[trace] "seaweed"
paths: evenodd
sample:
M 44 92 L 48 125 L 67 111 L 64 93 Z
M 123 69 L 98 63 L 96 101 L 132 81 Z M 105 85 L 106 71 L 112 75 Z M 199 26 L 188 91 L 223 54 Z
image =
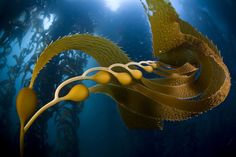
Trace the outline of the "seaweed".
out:
M 8 137 L 12 137 L 9 141 L 3 137 L 4 141 L 8 141 L 9 145 L 5 150 L 12 149 L 16 145 L 15 140 L 18 134 L 14 131 L 10 132 L 8 131 L 15 127 L 12 123 L 12 119 L 9 113 L 14 103 L 12 99 L 16 94 L 18 90 L 18 85 L 25 86 L 29 83 L 31 75 L 33 71 L 33 66 L 43 48 L 52 40 L 54 40 L 65 33 L 75 32 L 79 31 L 84 32 L 93 32 L 93 25 L 88 14 L 81 10 L 80 15 L 82 16 L 76 16 L 79 14 L 73 14 L 70 19 L 65 15 L 62 14 L 60 7 L 54 8 L 53 5 L 57 2 L 53 1 L 41 1 L 33 2 L 27 1 L 3 2 L 5 8 L 13 8 L 8 10 L 7 9 L 1 10 L 0 45 L 1 45 L 0 54 L 0 67 L 2 74 L 6 73 L 5 79 L 0 81 L 1 85 L 0 92 L 1 103 L 1 126 L 5 129 L 1 129 L 1 135 L 5 135 L 9 133 Z M 54 80 L 54 82 L 45 82 L 43 83 L 39 82 L 35 87 L 38 92 L 43 94 L 38 95 L 39 97 L 43 97 L 45 101 L 50 99 L 50 94 L 46 88 L 51 89 L 57 85 L 56 83 L 61 81 L 63 78 L 72 76 L 76 73 L 71 74 L 71 70 L 76 71 L 78 75 L 86 63 L 87 56 L 72 51 L 67 54 L 60 56 L 61 63 L 55 62 L 48 66 L 48 70 L 57 67 L 61 67 L 62 75 L 60 74 L 60 70 L 56 71 L 52 70 L 53 76 L 48 78 L 50 80 Z M 51 153 L 59 151 L 59 145 L 53 149 L 48 149 L 51 147 L 48 142 L 48 136 L 47 125 L 45 122 L 52 118 L 52 111 L 48 111 L 45 115 L 41 123 L 40 121 L 32 128 L 35 133 L 26 135 L 26 147 L 29 148 L 25 156 L 32 156 L 33 153 L 39 156 L 47 156 Z M 66 125 L 59 123 L 58 118 L 54 120 L 58 127 L 57 131 L 61 133 L 60 129 L 66 131 L 72 129 L 78 129 L 79 124 Z M 54 25 L 47 29 L 44 29 L 43 20 L 50 17 L 51 14 L 57 14 L 60 18 L 54 18 Z M 77 115 L 69 115 L 66 118 L 62 113 L 58 112 L 59 116 L 68 119 L 73 118 L 74 121 L 79 121 L 78 117 L 78 112 L 76 112 Z M 82 110 L 82 105 L 72 107 L 71 112 Z M 63 25 L 65 19 L 72 22 L 71 26 Z M 20 52 L 13 52 L 13 46 L 19 46 Z M 71 139 L 70 142 L 76 141 L 78 146 L 77 137 L 76 133 Z M 64 145 L 65 140 L 61 139 L 59 144 Z M 24 41 L 27 36 L 31 36 L 28 41 Z M 71 102 L 67 102 L 64 106 L 70 105 Z M 33 146 L 36 141 L 38 143 L 37 147 Z M 16 155 L 17 150 L 10 152 Z M 62 3 L 58 6 L 68 6 Z M 44 102 L 40 100 L 38 106 Z M 81 19 L 78 24 L 77 18 Z M 83 5 L 87 3 L 80 1 Z M 27 43 L 27 47 L 22 45 Z M 59 127 L 62 125 L 67 128 Z M 10 16 L 1 16 L 6 14 Z M 62 33 L 61 30 L 67 30 Z M 61 35 L 57 33 L 61 31 Z M 73 155 L 74 150 L 71 151 Z M 54 108 L 53 111 L 58 109 Z M 44 150 L 48 147 L 47 151 Z M 62 66 L 66 64 L 66 67 Z M 44 77 L 43 79 L 48 79 Z
M 165 1 L 161 0 L 147 0 L 148 7 L 144 6 L 148 14 L 151 26 L 153 43 L 153 55 L 158 57 L 158 61 L 149 61 L 132 62 L 128 57 L 118 46 L 106 39 L 85 34 L 77 34 L 64 37 L 55 41 L 44 50 L 37 61 L 35 65 L 29 86 L 21 90 L 17 99 L 17 109 L 20 120 L 22 121 L 22 115 L 27 116 L 28 123 L 21 122 L 21 129 L 20 134 L 24 135 L 39 116 L 48 109 L 60 102 L 67 100 L 76 102 L 80 102 L 86 99 L 90 93 L 104 93 L 112 97 L 118 104 L 120 113 L 127 127 L 134 129 L 140 128 L 149 129 L 163 129 L 163 121 L 182 121 L 212 109 L 222 103 L 228 95 L 230 87 L 230 74 L 216 46 L 208 39 L 198 32 L 190 25 L 180 19 L 171 5 Z M 23 110 L 25 103 L 33 108 L 34 102 L 28 102 L 20 98 L 22 92 L 25 96 L 29 93 L 24 92 L 26 89 L 32 92 L 34 83 L 39 73 L 43 68 L 53 57 L 59 55 L 62 51 L 71 49 L 80 50 L 94 58 L 101 66 L 89 69 L 82 74 L 78 76 L 67 79 L 57 87 L 53 98 L 36 112 Z M 79 84 L 74 85 L 66 94 L 62 95 L 60 93 L 64 86 L 75 82 L 85 80 L 91 80 L 99 84 L 88 89 L 85 85 Z M 157 78 L 149 80 L 144 77 L 142 71 L 163 76 L 164 78 Z M 21 138 L 21 153 L 23 153 L 23 144 L 24 138 Z M 91 76 L 91 72 L 98 72 Z M 196 75 L 199 70 L 199 76 Z M 62 123 L 66 122 L 63 119 Z

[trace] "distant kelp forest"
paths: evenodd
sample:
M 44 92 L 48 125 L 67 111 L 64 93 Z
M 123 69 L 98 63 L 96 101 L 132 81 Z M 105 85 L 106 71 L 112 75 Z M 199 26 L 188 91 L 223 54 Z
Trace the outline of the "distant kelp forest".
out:
M 18 156 L 19 148 L 18 138 L 19 134 L 19 123 L 16 116 L 15 105 L 15 100 L 16 94 L 20 88 L 28 85 L 31 77 L 33 67 L 42 50 L 53 41 L 63 36 L 76 33 L 89 33 L 94 34 L 96 28 L 100 21 L 96 20 L 97 16 L 107 16 L 108 10 L 101 1 L 94 0 L 90 1 L 74 1 L 68 1 L 44 0 L 32 1 L 24 0 L 20 1 L 16 0 L 10 1 L 0 1 L 0 14 L 1 18 L 0 29 L 0 102 L 1 102 L 0 109 L 0 135 L 1 143 L 4 144 L 3 151 L 12 156 Z M 83 103 L 73 105 L 73 102 L 64 102 L 45 113 L 36 123 L 32 128 L 31 133 L 27 134 L 25 144 L 26 149 L 25 156 L 79 156 L 80 153 L 79 148 L 78 129 L 80 124 L 79 115 L 83 108 Z M 52 99 L 55 88 L 60 83 L 67 78 L 81 74 L 87 63 L 88 57 L 83 53 L 79 53 L 75 51 L 71 50 L 52 59 L 45 69 L 41 73 L 34 89 L 39 93 L 38 98 L 38 108 Z M 128 24 L 123 26 L 119 25 L 120 29 L 113 39 L 120 43 L 126 50 L 137 48 L 137 44 L 133 43 L 135 41 L 139 43 L 139 51 L 151 52 L 151 48 L 144 44 L 142 39 L 135 36 L 130 36 L 128 31 L 124 29 Z M 56 145 L 50 145 L 49 140 L 49 129 L 48 125 L 51 119 L 56 127 Z M 144 58 L 136 52 L 129 55 L 136 60 L 150 58 L 147 54 Z M 150 36 L 147 36 L 147 39 L 151 40 Z M 110 21 L 104 21 L 103 24 L 108 22 Z
M 0 100 L 1 104 L 0 109 L 0 139 L 4 139 L 4 147 L 3 151 L 10 155 L 17 156 L 18 149 L 17 136 L 16 127 L 20 126 L 12 121 L 16 119 L 11 115 L 15 101 L 14 97 L 19 88 L 29 84 L 29 78 L 31 75 L 33 66 L 42 50 L 53 40 L 70 33 L 93 33 L 94 24 L 89 13 L 95 14 L 96 10 L 90 7 L 86 7 L 86 9 L 75 9 L 69 10 L 72 5 L 65 7 L 65 3 L 52 0 L 48 1 L 29 1 L 25 0 L 21 1 L 13 0 L 15 1 L 3 1 L 1 6 L 0 41 L 0 70 L 2 76 L 0 80 Z M 48 142 L 48 124 L 46 123 L 52 116 L 52 111 L 47 112 L 37 123 L 32 129 L 34 133 L 27 135 L 26 142 L 26 147 L 30 150 L 26 152 L 26 156 L 48 156 L 54 154 L 53 156 L 78 156 L 79 152 L 79 143 L 77 131 L 80 123 L 78 113 L 83 109 L 83 104 L 72 105 L 72 102 L 67 102 L 60 105 L 60 110 L 56 111 L 53 120 L 56 124 L 57 137 L 56 137 L 57 145 L 52 147 Z M 81 53 L 77 53 L 74 51 L 70 51 L 53 59 L 40 77 L 38 84 L 34 87 L 40 95 L 38 96 L 40 100 L 39 106 L 43 104 L 52 98 L 52 92 L 57 85 L 65 78 L 80 74 L 87 62 L 87 56 Z M 80 1 L 78 6 L 84 6 L 88 5 L 86 1 Z M 57 110 L 56 106 L 53 110 Z

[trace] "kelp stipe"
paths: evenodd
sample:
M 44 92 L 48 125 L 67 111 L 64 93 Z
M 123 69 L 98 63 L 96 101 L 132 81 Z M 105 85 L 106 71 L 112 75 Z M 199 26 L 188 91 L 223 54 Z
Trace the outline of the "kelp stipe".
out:
M 23 155 L 23 141 L 24 135 L 36 119 L 46 110 L 61 101 L 67 100 L 76 101 L 82 101 L 86 99 L 91 92 L 96 93 L 104 93 L 111 96 L 118 104 L 121 115 L 127 127 L 132 128 L 159 129 L 163 129 L 163 121 L 179 121 L 187 119 L 207 111 L 219 105 L 227 97 L 230 87 L 230 76 L 228 70 L 215 45 L 188 24 L 180 19 L 170 4 L 163 0 L 147 0 L 148 6 L 145 6 L 150 22 L 152 32 L 154 55 L 158 57 L 158 61 L 148 61 L 132 62 L 124 52 L 116 45 L 106 39 L 86 34 L 77 34 L 61 38 L 49 45 L 41 54 L 34 68 L 29 87 L 21 90 L 17 98 L 17 109 L 21 124 L 21 155 Z M 69 79 L 60 84 L 55 91 L 53 100 L 48 103 L 34 113 L 37 100 L 33 87 L 35 80 L 40 71 L 53 57 L 66 50 L 80 50 L 91 56 L 98 62 L 101 67 L 90 68 L 81 75 Z M 90 80 L 94 81 L 98 84 L 89 88 L 82 84 L 76 85 L 69 91 L 67 95 L 59 97 L 59 93 L 63 87 L 75 81 L 82 81 L 84 80 Z M 152 73 L 163 77 L 159 78 L 147 79 L 143 77 L 143 72 Z M 32 99 L 27 100 L 25 95 L 33 95 Z M 91 76 L 91 72 L 98 72 Z

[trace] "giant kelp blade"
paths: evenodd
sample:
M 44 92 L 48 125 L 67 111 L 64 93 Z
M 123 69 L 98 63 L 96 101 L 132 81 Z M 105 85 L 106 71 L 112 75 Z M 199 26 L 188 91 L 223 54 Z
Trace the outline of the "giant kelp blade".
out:
M 79 50 L 91 56 L 102 66 L 108 66 L 115 63 L 119 62 L 121 63 L 125 63 L 129 62 L 129 58 L 128 57 L 117 45 L 110 41 L 104 38 L 86 34 L 75 34 L 77 35 L 66 36 L 62 38 L 57 40 L 51 44 L 47 47 L 45 49 L 42 53 L 38 59 L 34 68 L 30 84 L 30 87 L 32 87 L 36 78 L 39 73 L 41 69 L 43 69 L 46 64 L 55 56 L 66 50 Z
M 120 112 L 124 120 L 127 127 L 132 128 L 155 129 L 153 128 L 160 129 L 162 128 L 161 116 L 160 113 L 162 112 L 159 105 L 155 102 L 144 95 L 143 94 L 126 87 L 109 84 L 110 85 L 98 85 L 90 88 L 90 91 L 96 93 L 104 93 L 112 97 L 117 102 L 119 106 Z
M 163 63 L 163 69 L 161 66 L 154 72 L 166 78 L 150 80 L 144 78 L 139 82 L 134 82 L 133 85 L 128 88 L 120 87 L 112 85 L 96 87 L 93 91 L 106 93 L 113 97 L 119 104 L 121 111 L 126 111 L 122 115 L 127 125 L 135 124 L 135 118 L 130 118 L 129 114 L 139 115 L 139 119 L 137 119 L 143 123 L 150 121 L 146 117 L 156 117 L 160 120 L 178 121 L 187 119 L 211 109 L 217 106 L 225 99 L 228 94 L 230 86 L 230 78 L 228 70 L 214 45 L 206 38 L 196 31 L 188 24 L 179 19 L 175 11 L 171 5 L 163 0 L 147 0 L 148 8 L 152 13 L 149 17 L 150 22 L 153 35 L 153 43 L 154 53 Z M 136 125 L 145 128 L 155 128 L 155 124 L 148 127 L 144 125 Z M 165 68 L 165 62 L 174 68 L 171 69 Z M 199 68 L 200 70 L 198 76 L 194 75 Z
M 146 9 L 149 18 L 152 31 L 154 54 L 159 57 L 159 60 L 163 62 L 177 67 L 177 68 L 182 66 L 187 62 L 200 69 L 200 74 L 195 80 L 190 82 L 190 78 L 186 77 L 183 85 L 176 82 L 174 77 L 177 72 L 176 70 L 168 71 L 164 69 L 158 71 L 159 74 L 163 74 L 166 78 L 160 79 L 155 81 L 151 81 L 143 79 L 143 84 L 146 86 L 137 85 L 133 87 L 138 91 L 142 91 L 144 95 L 155 100 L 160 104 L 174 110 L 180 110 L 194 114 L 199 114 L 215 107 L 225 100 L 230 88 L 230 76 L 227 68 L 219 54 L 219 53 L 215 45 L 205 37 L 198 32 L 190 25 L 179 18 L 171 4 L 163 0 L 147 0 L 148 7 Z M 196 98 L 190 100 L 188 96 L 193 96 L 196 95 Z M 171 81 L 174 86 L 166 84 Z M 163 86 L 160 84 L 162 81 L 165 85 Z M 181 74 L 177 79 L 182 78 Z M 176 117 L 176 121 L 180 119 Z
M 147 6 L 146 11 L 148 14 L 149 19 L 151 26 L 152 31 L 153 47 L 153 53 L 155 56 L 159 56 L 161 54 L 179 46 L 184 42 L 182 34 L 179 30 L 179 25 L 177 22 L 178 16 L 174 9 L 170 4 L 163 0 L 147 0 L 148 8 Z

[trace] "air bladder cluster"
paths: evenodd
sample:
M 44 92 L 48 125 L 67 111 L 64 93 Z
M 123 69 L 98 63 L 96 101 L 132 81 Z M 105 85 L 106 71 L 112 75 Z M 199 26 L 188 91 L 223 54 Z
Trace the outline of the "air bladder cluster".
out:
M 31 80 L 29 87 L 23 89 L 19 92 L 16 105 L 21 125 L 20 137 L 21 151 L 21 156 L 23 153 L 24 135 L 36 119 L 46 110 L 61 101 L 69 100 L 78 102 L 83 101 L 88 97 L 90 93 L 104 93 L 109 95 L 117 102 L 120 113 L 125 123 L 129 128 L 158 129 L 162 129 L 163 125 L 163 121 L 178 121 L 185 120 L 214 108 L 224 101 L 228 94 L 230 87 L 230 75 L 226 66 L 215 45 L 209 40 L 197 31 L 190 25 L 180 19 L 171 5 L 163 0 L 147 0 L 147 6 L 144 6 L 150 21 L 152 32 L 154 54 L 158 59 L 158 61 L 146 61 L 134 62 L 116 45 L 110 41 L 101 37 L 94 36 L 87 34 L 77 34 L 63 37 L 50 44 L 41 54 L 34 68 Z M 33 89 L 34 82 L 40 71 L 53 57 L 66 50 L 70 49 L 83 51 L 95 59 L 101 67 L 97 67 L 89 69 L 79 76 L 74 77 L 64 81 L 55 90 L 54 99 L 36 111 L 37 105 L 37 94 Z M 65 96 L 59 96 L 61 89 L 72 82 L 90 80 L 94 81 L 98 84 L 92 87 L 87 87 L 82 84 L 75 85 Z M 148 79 L 144 77 L 143 73 L 152 73 L 162 77 Z

